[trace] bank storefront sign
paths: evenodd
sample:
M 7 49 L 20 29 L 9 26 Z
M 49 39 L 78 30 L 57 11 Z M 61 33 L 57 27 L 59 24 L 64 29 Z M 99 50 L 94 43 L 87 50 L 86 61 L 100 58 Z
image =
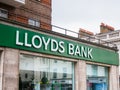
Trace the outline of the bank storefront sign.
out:
M 75 44 L 72 42 L 67 42 L 67 41 L 51 37 L 47 36 L 49 37 L 39 34 L 35 34 L 31 36 L 31 34 L 27 32 L 26 32 L 23 34 L 19 33 L 22 31 L 17 30 L 16 33 L 16 45 L 25 47 L 37 49 L 41 51 L 42 50 L 46 51 L 47 52 L 62 54 L 66 54 L 70 55 L 75 56 L 86 58 L 92 59 L 93 58 L 92 53 L 92 51 L 93 49 L 86 46 L 81 45 L 79 44 Z M 23 38 L 21 41 L 20 38 Z
M 14 48 L 24 50 L 35 52 L 49 54 L 56 55 L 64 57 L 73 58 L 75 59 L 86 60 L 97 62 L 101 62 L 102 63 L 118 65 L 118 54 L 115 52 L 110 50 L 102 49 L 104 48 L 90 46 L 86 44 L 81 43 L 76 41 L 72 41 L 48 35 L 35 32 L 27 30 L 24 29 L 11 26 L 0 24 L 0 46 L 5 47 Z

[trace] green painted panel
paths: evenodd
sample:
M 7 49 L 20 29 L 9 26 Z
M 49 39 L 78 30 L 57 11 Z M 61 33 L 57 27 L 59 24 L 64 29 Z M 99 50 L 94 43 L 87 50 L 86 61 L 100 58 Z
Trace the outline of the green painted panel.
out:
M 5 47 L 14 48 L 24 50 L 35 52 L 48 54 L 57 55 L 59 56 L 78 59 L 91 61 L 96 62 L 108 64 L 118 65 L 119 64 L 118 53 L 114 51 L 95 46 L 92 46 L 75 41 L 63 39 L 56 37 L 44 34 L 31 31 L 16 27 L 0 24 L 0 46 Z

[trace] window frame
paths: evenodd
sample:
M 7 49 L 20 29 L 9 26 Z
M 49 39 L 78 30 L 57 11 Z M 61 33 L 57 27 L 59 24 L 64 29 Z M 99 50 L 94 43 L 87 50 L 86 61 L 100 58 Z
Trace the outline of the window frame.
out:
M 51 88 L 55 88 L 53 87 L 54 85 L 56 85 L 57 82 L 59 82 L 59 84 L 65 84 L 65 85 L 73 86 L 71 87 L 72 88 L 72 90 L 74 90 L 75 87 L 74 86 L 75 83 L 74 83 L 75 81 L 74 80 L 75 80 L 74 74 L 76 73 L 74 71 L 75 68 L 74 68 L 74 62 L 71 61 L 65 61 L 60 59 L 53 59 L 53 58 L 49 58 L 49 57 L 36 56 L 36 55 L 24 54 L 24 53 L 22 53 L 20 54 L 20 61 L 19 62 L 21 62 L 19 65 L 19 72 L 20 72 L 19 76 L 23 76 L 25 73 L 28 72 L 29 75 L 31 75 L 27 78 L 28 80 L 27 81 L 31 81 L 29 79 L 32 78 L 32 76 L 36 76 L 37 73 L 36 74 L 34 72 L 36 72 L 36 71 L 30 71 L 30 70 L 34 70 L 34 69 L 31 69 L 29 70 L 27 69 L 27 67 L 24 67 L 24 65 L 25 63 L 24 63 L 24 60 L 26 62 L 26 61 L 30 63 L 28 60 L 30 60 L 30 61 L 33 60 L 34 63 L 36 67 L 35 61 L 37 64 L 39 64 L 40 66 L 44 66 L 39 64 L 39 62 L 41 63 L 41 60 L 43 60 L 43 59 L 45 60 L 46 59 L 48 60 L 49 63 L 48 65 L 49 66 L 49 68 L 48 70 L 47 73 L 51 73 L 51 75 L 49 75 L 47 74 L 48 82 L 50 82 L 51 84 L 53 84 L 53 86 Z M 68 67 L 65 67 L 67 68 L 70 67 L 71 68 L 71 70 L 68 70 L 68 73 L 65 74 L 69 74 L 69 75 L 67 75 L 69 77 L 63 78 L 62 76 L 63 76 L 63 69 L 65 64 L 64 64 L 66 62 L 66 64 L 69 63 Z M 33 79 L 32 80 L 36 80 L 36 78 L 38 78 L 38 81 L 37 82 L 39 82 L 39 79 L 41 80 L 41 76 L 44 71 L 43 70 L 42 71 L 40 70 L 40 73 L 41 73 L 40 78 L 38 77 L 39 76 L 39 74 L 37 75 L 37 77 L 33 77 Z M 59 74 L 56 78 L 53 78 L 51 75 L 53 75 L 54 71 L 56 74 Z M 34 67 L 34 65 L 29 64 L 29 66 Z M 23 80 L 26 80 L 24 79 L 24 76 L 23 79 L 21 79 L 23 81 L 23 83 L 26 82 L 26 81 L 23 81 Z M 57 63 L 54 62 L 55 60 L 57 60 Z M 58 65 L 63 65 L 61 67 L 60 66 L 58 67 Z M 40 80 L 40 83 L 39 84 L 42 86 L 41 84 L 42 84 Z M 38 61 L 38 60 L 40 60 L 39 62 L 36 62 L 36 60 Z M 66 87 L 63 86 L 62 88 L 66 88 L 67 86 Z M 28 71 L 25 71 L 25 70 L 28 70 Z M 61 77 L 58 77 L 58 76 L 61 76 Z M 24 55 L 26 56 L 24 57 Z M 23 61 L 21 62 L 21 60 Z M 21 65 L 23 66 L 21 67 Z M 56 68 L 56 70 L 54 70 Z M 50 72 L 48 72 L 49 70 Z M 22 72 L 24 73 L 22 74 Z M 32 75 L 34 73 L 34 75 Z M 23 64 L 22 63 L 23 62 Z M 33 63 L 31 62 L 31 63 Z M 50 65 L 52 65 L 50 66 Z M 58 72 L 58 71 L 60 71 Z M 70 74 L 72 74 L 70 75 Z M 23 56 L 22 56 L 23 55 Z M 39 58 L 38 58 L 39 57 Z M 20 65 L 21 64 L 21 65 Z M 23 68 L 24 67 L 24 68 Z M 60 67 L 60 68 L 59 68 Z M 42 69 L 42 68 L 41 68 Z M 37 69 L 36 69 L 37 70 Z M 25 72 L 24 71 L 25 71 Z M 29 72 L 28 71 L 29 71 Z M 74 73 L 73 73 L 74 72 Z M 56 76 L 56 75 L 55 75 Z M 36 81 L 35 81 L 36 82 Z M 36 85 L 36 84 L 35 84 Z M 41 88 L 41 87 L 40 88 Z
M 0 9 L 0 17 L 7 18 L 8 18 L 8 10 L 1 8 Z
M 28 24 L 33 26 L 40 27 L 40 21 L 33 19 L 29 18 L 28 20 Z

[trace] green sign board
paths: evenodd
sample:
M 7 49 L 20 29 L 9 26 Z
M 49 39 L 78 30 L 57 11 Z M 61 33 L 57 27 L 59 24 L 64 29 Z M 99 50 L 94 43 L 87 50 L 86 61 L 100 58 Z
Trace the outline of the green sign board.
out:
M 100 47 L 87 45 L 77 41 L 68 40 L 56 37 L 52 36 L 54 35 L 49 35 L 36 32 L 27 30 L 20 28 L 6 25 L 2 24 L 0 24 L 0 46 L 3 47 L 15 48 L 18 49 L 30 51 L 39 53 L 50 54 L 64 57 L 77 59 L 82 60 L 86 60 L 96 62 L 109 64 L 118 65 L 119 61 L 118 57 L 118 53 L 117 53 L 114 51 L 106 49 Z

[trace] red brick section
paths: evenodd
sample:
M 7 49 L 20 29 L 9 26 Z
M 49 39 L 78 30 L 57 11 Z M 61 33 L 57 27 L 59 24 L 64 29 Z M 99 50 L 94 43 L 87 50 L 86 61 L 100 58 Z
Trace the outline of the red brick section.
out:
M 114 31 L 115 30 L 114 27 L 111 26 L 103 23 L 101 23 L 100 28 L 100 33 L 105 33 L 110 31 Z
M 80 28 L 80 31 L 79 32 L 85 33 L 89 35 L 94 35 L 94 33 L 84 29 Z
M 51 0 L 41 0 L 41 2 L 47 5 L 51 5 Z
M 52 25 L 42 22 L 40 22 L 41 26 L 41 28 L 48 30 L 52 30 Z
M 39 0 L 41 1 L 37 0 L 26 0 L 26 4 L 16 8 L 15 6 L 8 6 L 10 5 L 0 3 L 0 8 L 2 8 L 8 10 L 9 13 L 8 18 L 14 20 L 15 20 L 22 23 L 28 24 L 28 19 L 33 19 L 37 21 L 40 21 L 40 28 L 46 29 L 47 30 L 51 30 L 51 0 Z M 11 13 L 15 14 L 17 15 L 12 15 Z M 14 5 L 14 2 L 13 3 Z
M 106 24 L 106 25 L 103 23 L 102 22 L 100 26 L 104 27 L 110 30 L 114 30 L 114 27 L 111 26 Z
M 17 21 L 23 23 L 28 24 L 28 18 L 20 15 L 16 15 L 12 13 L 9 13 L 8 17 L 9 19 Z
M 114 32 L 114 27 L 107 25 L 106 24 L 106 28 L 110 29 L 108 30 L 113 30 Z
M 16 14 L 12 13 L 9 13 L 8 16 L 9 19 L 17 21 L 23 23 L 28 24 L 28 18 L 27 17 Z M 46 23 L 41 21 L 40 24 L 40 28 L 47 30 L 51 30 L 52 29 L 52 25 L 48 23 Z

